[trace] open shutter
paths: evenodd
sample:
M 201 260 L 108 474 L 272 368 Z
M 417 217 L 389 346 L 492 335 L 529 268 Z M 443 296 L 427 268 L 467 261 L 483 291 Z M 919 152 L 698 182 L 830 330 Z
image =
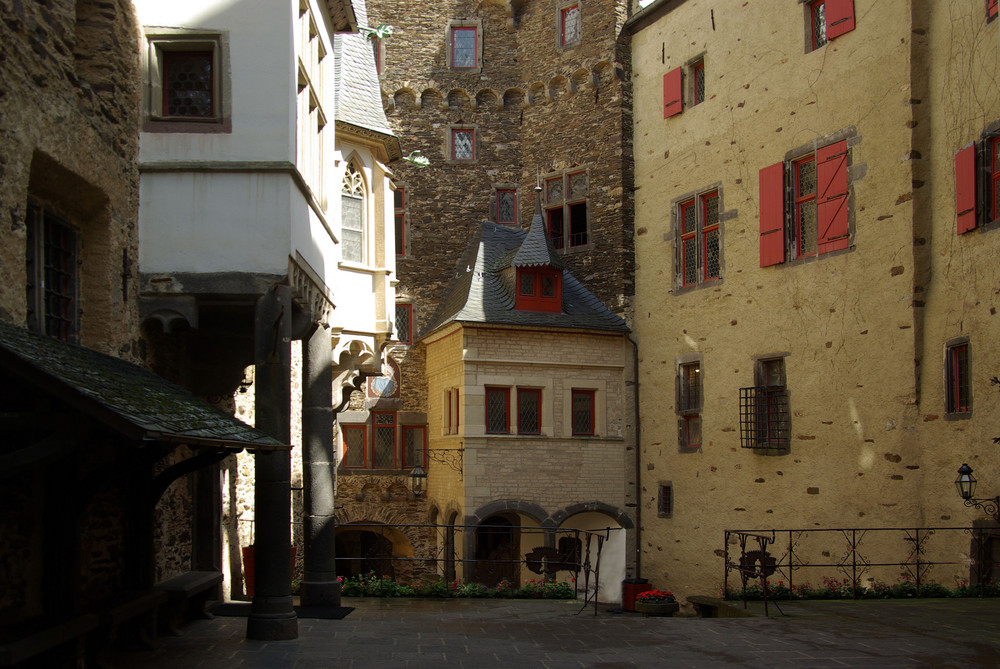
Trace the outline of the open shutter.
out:
M 818 149 L 816 153 L 818 250 L 819 254 L 847 248 L 849 243 L 848 216 L 847 141 L 843 141 Z
M 955 158 L 956 194 L 957 220 L 957 234 L 962 234 L 976 228 L 976 189 L 975 144 L 973 143 L 960 150 Z
M 682 77 L 681 68 L 678 67 L 664 75 L 663 80 L 663 117 L 668 118 L 681 112 L 682 110 Z
M 996 0 L 987 0 L 987 13 L 988 19 L 992 19 L 998 17 L 998 7 L 1000 7 L 1000 1 Z
M 760 241 L 760 267 L 766 267 L 784 262 L 784 164 L 780 162 L 759 171 Z
M 826 35 L 827 39 L 831 40 L 855 29 L 855 21 L 853 0 L 826 0 L 825 5 Z

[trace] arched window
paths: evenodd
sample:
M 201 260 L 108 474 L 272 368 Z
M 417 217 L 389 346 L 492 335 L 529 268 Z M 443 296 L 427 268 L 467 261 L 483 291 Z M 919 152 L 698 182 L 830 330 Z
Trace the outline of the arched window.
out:
M 349 163 L 345 172 L 342 187 L 342 232 L 341 239 L 343 260 L 360 263 L 364 261 L 364 215 L 365 187 L 361 172 L 357 168 L 354 163 Z

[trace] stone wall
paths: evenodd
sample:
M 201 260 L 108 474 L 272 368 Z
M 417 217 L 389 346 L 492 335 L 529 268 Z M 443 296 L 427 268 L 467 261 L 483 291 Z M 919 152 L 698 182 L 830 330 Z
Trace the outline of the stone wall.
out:
M 137 336 L 137 312 L 134 298 L 137 252 L 136 219 L 137 205 L 138 83 L 137 26 L 130 1 L 31 2 L 15 0 L 0 7 L 0 108 L 0 200 L 3 204 L 0 255 L 0 316 L 17 323 L 26 323 L 25 219 L 29 197 L 42 203 L 81 232 L 80 301 L 81 344 L 133 360 L 141 357 Z

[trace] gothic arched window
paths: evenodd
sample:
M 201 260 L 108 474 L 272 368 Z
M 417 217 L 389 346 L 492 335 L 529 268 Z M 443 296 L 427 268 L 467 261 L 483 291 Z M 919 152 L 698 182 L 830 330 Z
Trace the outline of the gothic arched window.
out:
M 360 263 L 364 261 L 364 219 L 365 185 L 362 175 L 353 162 L 349 163 L 345 172 L 342 187 L 341 209 L 342 223 L 341 243 L 342 247 L 342 260 Z

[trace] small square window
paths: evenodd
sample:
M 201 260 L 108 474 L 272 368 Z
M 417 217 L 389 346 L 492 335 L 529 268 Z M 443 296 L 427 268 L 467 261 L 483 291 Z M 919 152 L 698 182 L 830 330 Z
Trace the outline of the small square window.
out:
M 457 161 L 466 161 L 470 162 L 475 160 L 475 129 L 461 129 L 453 128 L 451 131 L 451 159 Z
M 144 63 L 148 86 L 144 87 L 144 107 L 147 119 L 142 130 L 149 132 L 230 132 L 228 78 L 223 76 L 228 62 L 224 47 L 225 35 L 198 33 L 169 29 L 159 29 L 165 32 L 147 33 L 147 57 Z
M 581 36 L 581 15 L 579 3 L 560 9 L 560 44 L 563 46 L 571 45 L 580 42 Z
M 657 509 L 658 517 L 664 518 L 668 518 L 672 517 L 673 499 L 671 483 L 663 483 L 658 486 L 657 497 Z

